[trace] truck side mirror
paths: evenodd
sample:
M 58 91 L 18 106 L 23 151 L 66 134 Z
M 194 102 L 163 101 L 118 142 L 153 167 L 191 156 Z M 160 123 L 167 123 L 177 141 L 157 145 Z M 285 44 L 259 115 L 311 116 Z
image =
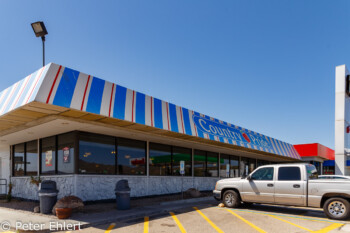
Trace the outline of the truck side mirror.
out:
M 252 179 L 252 178 L 249 174 L 247 177 L 247 180 L 251 181 Z

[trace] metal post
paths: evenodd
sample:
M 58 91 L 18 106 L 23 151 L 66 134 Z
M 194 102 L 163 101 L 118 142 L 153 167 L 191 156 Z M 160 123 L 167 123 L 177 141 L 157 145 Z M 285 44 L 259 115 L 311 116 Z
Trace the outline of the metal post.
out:
M 40 37 L 42 38 L 43 50 L 43 68 L 45 65 L 45 36 Z
M 181 177 L 182 175 L 182 185 L 181 189 L 182 195 L 182 199 L 184 199 L 183 185 L 183 182 L 184 176 L 182 173 Z

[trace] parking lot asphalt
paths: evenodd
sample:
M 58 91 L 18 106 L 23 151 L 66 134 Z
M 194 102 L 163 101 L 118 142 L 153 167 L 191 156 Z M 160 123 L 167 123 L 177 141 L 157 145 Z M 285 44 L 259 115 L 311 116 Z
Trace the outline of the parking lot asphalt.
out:
M 96 226 L 92 226 L 81 230 L 81 232 L 88 233 L 102 232 L 111 233 L 132 233 L 136 232 L 145 233 L 151 232 L 158 233 L 182 233 L 187 232 L 210 233 L 227 233 L 234 232 L 241 233 L 260 232 L 277 233 L 286 232 L 290 233 L 303 232 L 323 233 L 332 232 L 350 232 L 350 221 L 337 221 L 328 219 L 324 214 L 322 209 L 318 209 L 264 205 L 251 205 L 253 206 L 234 209 L 218 207 L 212 204 L 199 204 L 195 206 L 178 209 L 173 212 L 158 214 L 135 219 L 128 219 L 124 221 L 110 223 Z

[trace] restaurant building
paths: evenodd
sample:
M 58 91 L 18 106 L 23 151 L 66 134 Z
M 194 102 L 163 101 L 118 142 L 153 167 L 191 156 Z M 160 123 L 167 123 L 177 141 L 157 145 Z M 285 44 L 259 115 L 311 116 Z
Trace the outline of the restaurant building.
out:
M 217 180 L 224 177 L 238 177 L 250 172 L 258 166 L 272 163 L 300 161 L 300 156 L 291 144 L 255 132 L 132 90 L 54 63 L 50 63 L 0 93 L 0 177 L 13 185 L 12 193 L 14 197 L 37 200 L 37 187 L 31 183 L 31 177 L 40 177 L 45 180 L 53 180 L 57 182 L 60 197 L 68 195 L 75 195 L 87 201 L 110 199 L 115 198 L 114 188 L 117 180 L 128 179 L 132 197 L 177 193 L 190 188 L 196 188 L 200 190 L 212 190 Z M 180 163 L 184 163 L 184 175 L 180 167 Z
M 295 148 L 301 157 L 301 160 L 309 163 L 314 165 L 317 169 L 318 173 L 324 175 L 334 175 L 335 173 L 335 154 L 334 150 L 323 145 L 318 143 L 312 143 L 310 144 L 302 144 L 294 145 Z

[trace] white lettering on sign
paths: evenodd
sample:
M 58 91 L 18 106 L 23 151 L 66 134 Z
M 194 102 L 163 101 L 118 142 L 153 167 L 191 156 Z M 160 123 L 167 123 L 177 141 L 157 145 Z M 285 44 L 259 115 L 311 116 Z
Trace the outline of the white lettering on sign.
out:
M 196 125 L 199 131 L 203 132 L 203 133 L 234 140 L 235 141 L 240 141 L 240 142 L 252 144 L 259 147 L 271 148 L 272 146 L 270 142 L 263 136 L 256 134 L 243 129 L 238 129 L 234 127 L 217 122 L 197 115 L 193 115 L 193 121 Z

